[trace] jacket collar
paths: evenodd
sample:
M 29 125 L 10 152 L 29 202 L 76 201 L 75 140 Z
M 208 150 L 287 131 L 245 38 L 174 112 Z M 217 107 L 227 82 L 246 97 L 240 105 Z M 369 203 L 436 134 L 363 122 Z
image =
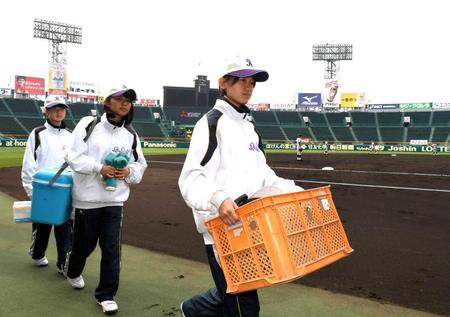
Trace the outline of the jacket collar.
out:
M 64 121 L 62 121 L 60 126 L 57 126 L 51 123 L 49 119 L 46 119 L 45 125 L 48 130 L 57 131 L 63 130 L 67 127 L 66 126 Z
M 240 105 L 240 107 L 237 107 L 225 99 L 219 98 L 218 98 L 214 107 L 235 120 L 245 120 L 245 118 L 249 115 L 250 111 L 250 109 L 245 105 Z
M 124 123 L 124 121 L 119 121 L 121 122 L 117 123 L 110 121 L 105 112 L 101 117 L 101 121 L 107 128 L 107 129 L 112 131 L 112 130 L 123 127 Z

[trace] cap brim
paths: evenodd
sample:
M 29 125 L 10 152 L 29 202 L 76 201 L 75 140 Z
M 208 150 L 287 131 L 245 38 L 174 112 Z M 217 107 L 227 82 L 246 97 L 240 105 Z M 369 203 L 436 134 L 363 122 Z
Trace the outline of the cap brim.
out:
M 66 104 L 56 101 L 52 102 L 51 102 L 45 105 L 45 108 L 48 109 L 56 107 L 62 107 L 67 109 L 69 107 Z
M 228 73 L 227 75 L 229 75 L 237 77 L 252 77 L 254 78 L 256 82 L 262 82 L 266 81 L 269 77 L 269 75 L 266 71 L 262 70 L 248 69 L 244 69 L 240 70 Z
M 118 97 L 124 95 L 124 96 L 132 101 L 134 101 L 137 99 L 137 95 L 135 91 L 133 89 L 126 88 L 119 90 L 107 96 L 110 97 Z

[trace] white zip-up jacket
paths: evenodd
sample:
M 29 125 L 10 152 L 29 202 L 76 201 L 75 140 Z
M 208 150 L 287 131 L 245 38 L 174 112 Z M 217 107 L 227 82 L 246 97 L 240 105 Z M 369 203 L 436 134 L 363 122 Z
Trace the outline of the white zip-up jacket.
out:
M 296 186 L 293 181 L 278 177 L 267 164 L 259 136 L 255 131 L 254 125 L 246 119 L 249 109 L 241 105 L 247 112 L 240 112 L 225 100 L 218 99 L 213 109 L 202 117 L 196 124 L 193 132 L 189 149 L 179 180 L 179 187 L 182 195 L 188 205 L 192 208 L 197 229 L 203 235 L 205 244 L 213 244 L 213 240 L 206 227 L 205 221 L 218 215 L 218 210 L 223 201 L 228 198 L 235 199 L 243 194 L 250 196 L 263 187 L 271 185 L 284 188 Z M 208 115 L 214 112 L 217 121 L 216 136 L 217 144 L 214 148 L 214 136 L 211 137 L 208 122 Z
M 82 118 L 73 131 L 74 139 L 72 146 L 69 153 L 68 162 L 70 166 L 74 171 L 73 176 L 72 203 L 73 207 L 81 209 L 88 209 L 99 208 L 109 206 L 122 206 L 129 196 L 130 184 L 136 184 L 140 182 L 142 178 L 147 165 L 145 158 L 143 154 L 138 136 L 136 135 L 137 140 L 136 151 L 138 156 L 137 160 L 134 160 L 132 145 L 134 140 L 134 136 L 126 127 L 122 126 L 118 127 L 108 122 L 105 113 L 100 120 L 85 143 L 84 139 L 87 133 L 86 128 L 95 118 L 91 116 Z M 118 180 L 116 190 L 114 191 L 106 191 L 100 172 L 105 158 L 110 152 L 124 152 L 128 153 L 130 174 L 123 180 Z
M 44 127 L 46 128 L 38 132 L 40 143 L 35 152 L 36 139 L 35 138 L 35 132 L 36 128 L 32 130 L 28 138 L 24 154 L 21 175 L 23 187 L 28 197 L 32 198 L 32 184 L 33 176 L 38 170 L 43 168 L 58 167 L 64 163 L 64 158 L 72 142 L 72 134 L 63 127 L 55 127 L 45 121 Z

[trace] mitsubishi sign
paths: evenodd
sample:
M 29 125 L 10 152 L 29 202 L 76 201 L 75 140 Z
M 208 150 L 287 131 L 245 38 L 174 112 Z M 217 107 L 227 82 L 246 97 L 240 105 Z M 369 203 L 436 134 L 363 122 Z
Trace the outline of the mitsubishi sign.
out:
M 321 94 L 319 93 L 299 93 L 298 96 L 298 107 L 320 107 L 321 105 Z

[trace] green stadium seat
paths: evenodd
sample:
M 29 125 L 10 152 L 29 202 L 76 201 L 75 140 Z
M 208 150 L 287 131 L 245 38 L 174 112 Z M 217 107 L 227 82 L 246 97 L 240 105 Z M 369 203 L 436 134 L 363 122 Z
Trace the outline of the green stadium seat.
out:
M 351 112 L 350 115 L 352 119 L 352 126 L 355 127 L 376 127 L 375 114 L 371 112 Z M 362 129 L 361 132 L 363 131 Z
M 410 117 L 410 126 L 420 126 L 429 127 L 430 125 L 430 118 L 431 112 L 429 111 L 418 111 L 416 112 L 405 112 L 404 115 L 405 117 L 408 116 Z
M 434 132 L 432 136 L 432 142 L 446 142 L 449 137 L 450 133 L 450 129 L 447 127 L 435 127 L 434 130 Z
M 403 117 L 401 112 L 379 112 L 378 114 L 377 112 L 378 125 L 381 127 L 387 127 L 391 126 L 396 127 L 402 127 L 403 125 Z
M 332 130 L 337 140 L 337 141 L 344 142 L 352 142 L 356 140 L 354 138 L 349 127 L 331 127 Z
M 407 128 L 407 137 L 406 141 L 415 140 L 430 140 L 431 128 L 429 127 L 411 127 Z
M 370 141 L 378 142 L 380 141 L 378 137 L 377 130 L 375 127 L 352 127 L 358 142 L 372 142 Z
M 404 133 L 406 128 L 402 127 L 381 127 L 379 128 L 382 141 L 386 143 L 394 143 L 403 142 L 404 140 Z

